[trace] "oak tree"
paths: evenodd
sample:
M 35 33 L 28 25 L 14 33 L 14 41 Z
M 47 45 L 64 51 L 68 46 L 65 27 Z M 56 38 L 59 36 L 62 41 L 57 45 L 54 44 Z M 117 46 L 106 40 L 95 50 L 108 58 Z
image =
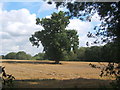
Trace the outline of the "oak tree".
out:
M 55 11 L 51 16 L 51 18 L 41 18 L 43 19 L 37 18 L 36 20 L 36 24 L 38 25 L 42 25 L 44 29 L 40 31 L 35 32 L 30 38 L 30 42 L 35 46 L 39 47 L 40 42 L 41 42 L 44 48 L 44 50 L 43 50 L 48 58 L 48 59 L 53 60 L 54 60 L 57 65 L 61 59 L 62 60 L 64 59 L 64 55 L 66 55 L 63 53 L 69 53 L 72 49 L 75 53 L 78 47 L 79 41 L 78 43 L 78 38 L 77 31 L 75 30 L 66 30 L 67 25 L 71 22 L 69 22 L 69 17 L 67 16 L 66 15 L 64 12 L 60 11 L 59 13 L 55 13 Z

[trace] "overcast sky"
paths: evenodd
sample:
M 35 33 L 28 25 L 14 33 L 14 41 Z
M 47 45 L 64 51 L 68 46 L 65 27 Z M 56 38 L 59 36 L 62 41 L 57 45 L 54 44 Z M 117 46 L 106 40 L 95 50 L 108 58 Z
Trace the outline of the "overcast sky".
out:
M 0 47 L 2 47 L 2 50 L 0 50 L 0 55 L 2 55 L 6 54 L 10 52 L 13 52 L 24 51 L 29 54 L 34 55 L 40 52 L 42 52 L 43 48 L 41 44 L 39 48 L 37 48 L 32 46 L 29 40 L 29 37 L 35 32 L 39 30 L 42 30 L 43 28 L 42 26 L 34 24 L 36 23 L 35 19 L 38 17 L 41 18 L 50 17 L 50 15 L 54 12 L 58 12 L 61 10 L 66 10 L 63 8 L 55 9 L 55 4 L 49 5 L 45 2 L 40 1 L 42 2 L 40 2 L 1 2 L 0 5 L 0 20 L 1 24 L 0 31 Z M 92 40 L 88 39 L 86 35 L 87 35 L 87 32 L 93 30 L 94 26 L 98 25 L 100 23 L 99 18 L 100 17 L 96 14 L 95 14 L 92 19 L 92 22 L 85 22 L 81 21 L 78 19 L 72 19 L 71 18 L 70 23 L 67 28 L 68 29 L 76 29 L 78 33 L 79 37 L 79 47 L 84 46 L 86 46 L 86 43 L 88 40 L 92 42 Z

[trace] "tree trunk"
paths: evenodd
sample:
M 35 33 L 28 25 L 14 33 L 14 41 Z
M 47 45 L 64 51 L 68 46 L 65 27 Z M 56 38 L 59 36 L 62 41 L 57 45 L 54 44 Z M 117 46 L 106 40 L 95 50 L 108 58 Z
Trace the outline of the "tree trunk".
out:
M 59 64 L 59 60 L 55 60 L 55 64 Z

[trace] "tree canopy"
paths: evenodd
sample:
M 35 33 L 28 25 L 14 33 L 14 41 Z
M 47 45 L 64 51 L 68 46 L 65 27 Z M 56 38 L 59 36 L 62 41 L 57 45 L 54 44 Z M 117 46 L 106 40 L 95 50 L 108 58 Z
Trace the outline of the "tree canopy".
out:
M 16 59 L 16 53 L 15 52 L 11 52 L 7 54 L 4 58 L 9 59 Z
M 39 53 L 35 55 L 31 58 L 34 60 L 44 60 L 45 58 L 45 54 L 43 53 Z
M 79 44 L 78 38 L 77 31 L 73 30 L 67 30 L 65 29 L 69 23 L 69 17 L 65 15 L 65 13 L 61 11 L 59 13 L 55 13 L 55 11 L 51 16 L 51 18 L 42 18 L 41 21 L 38 17 L 36 20 L 36 24 L 38 25 L 42 25 L 44 28 L 44 30 L 38 31 L 33 34 L 30 38 L 30 42 L 34 45 L 38 47 L 39 47 L 40 42 L 41 42 L 44 48 L 44 50 L 43 50 L 48 58 L 48 59 L 55 60 L 55 63 L 59 63 L 60 60 L 64 59 L 65 52 L 66 53 L 68 53 L 73 50 L 75 53 L 77 49 Z
M 110 38 L 119 38 L 120 36 L 120 30 L 117 30 L 120 28 L 119 24 L 120 18 L 120 2 L 73 2 L 75 3 L 67 2 L 67 3 L 63 1 L 64 2 L 56 2 L 56 7 L 58 8 L 59 6 L 63 6 L 67 8 L 69 10 L 66 13 L 67 15 L 71 17 L 71 18 L 76 17 L 82 20 L 88 20 L 90 21 L 92 17 L 95 13 L 99 13 L 97 14 L 101 17 L 100 20 L 102 21 L 100 26 L 98 28 L 94 28 L 100 30 L 98 31 L 102 30 L 101 33 L 98 34 L 102 35 L 113 36 Z M 108 32 L 103 32 L 102 34 L 102 31 L 106 31 Z
M 33 57 L 29 54 L 25 54 L 27 53 L 23 51 L 18 51 L 20 52 L 15 53 L 17 52 L 11 52 L 7 54 L 2 58 L 5 59 L 12 59 L 25 60 L 29 60 Z
M 23 51 L 19 51 L 16 55 L 16 59 L 23 60 L 29 60 L 33 57 L 29 54 L 25 54 L 27 53 Z
M 62 1 L 64 2 L 55 2 L 57 8 L 62 6 L 63 7 L 67 7 L 65 8 L 69 10 L 67 12 L 66 10 L 66 15 L 70 16 L 71 18 L 75 17 L 81 19 L 79 20 L 87 21 L 85 20 L 90 21 L 91 21 L 92 16 L 96 13 L 100 16 L 101 24 L 99 26 L 95 26 L 95 28 L 94 28 L 96 31 L 95 36 L 101 36 L 101 38 L 102 42 L 106 42 L 107 43 L 112 42 L 115 44 L 111 44 L 115 46 L 113 47 L 117 47 L 117 51 L 115 53 L 114 51 L 112 52 L 116 54 L 118 59 L 116 60 L 120 60 L 120 54 L 119 56 L 120 46 L 120 21 L 119 23 L 120 19 L 120 2 L 65 2 L 65 0 Z M 93 37 L 93 34 L 89 32 L 87 36 L 89 37 Z M 97 42 L 96 40 L 95 43 Z

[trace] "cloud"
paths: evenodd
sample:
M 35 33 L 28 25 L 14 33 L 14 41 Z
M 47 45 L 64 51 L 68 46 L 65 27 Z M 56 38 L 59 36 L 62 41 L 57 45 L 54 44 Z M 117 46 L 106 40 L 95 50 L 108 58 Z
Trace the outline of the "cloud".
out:
M 79 46 L 81 47 L 82 46 L 86 46 L 86 42 L 89 41 L 91 41 L 92 43 L 93 39 L 89 39 L 87 36 L 87 34 L 88 32 L 93 30 L 94 26 L 91 22 L 84 22 L 78 19 L 72 19 L 71 18 L 70 23 L 67 27 L 66 29 L 75 29 L 77 32 L 79 36 Z
M 51 15 L 47 16 L 44 18 L 51 18 Z
M 26 9 L 22 9 L 18 10 L 12 10 L 8 12 L 9 11 L 3 11 L 1 17 L 2 15 L 2 20 L 1 20 L 4 33 L 5 32 L 9 32 L 12 36 L 17 35 L 17 36 L 22 35 L 26 35 L 27 33 L 27 35 L 31 33 L 35 30 L 38 30 L 39 28 L 35 23 L 36 23 L 35 18 L 36 20 L 36 15 L 34 14 L 30 14 L 30 12 Z M 39 27 L 41 28 L 43 27 Z M 18 32 L 19 30 L 19 34 Z
M 56 7 L 55 3 L 49 4 L 46 3 L 48 2 L 41 2 L 41 5 L 39 9 L 37 14 L 44 12 L 50 11 L 56 8 Z
M 1 30 L 0 34 L 1 38 L 8 39 L 12 38 L 10 37 L 12 36 L 8 33 L 6 32 L 2 32 Z
M 2 22 L 2 30 L 0 32 L 0 37 L 1 35 L 0 41 L 2 41 L 2 44 L 0 44 L 1 48 L 2 46 L 2 51 L 0 52 L 1 54 L 5 54 L 10 52 L 12 51 L 14 52 L 22 50 L 27 51 L 29 47 L 30 50 L 28 51 L 32 51 L 29 53 L 32 54 L 32 55 L 37 53 L 43 50 L 42 49 L 41 47 L 39 50 L 35 47 L 31 48 L 32 47 L 29 41 L 29 37 L 36 31 L 41 30 L 44 28 L 41 26 L 39 26 L 34 23 L 36 23 L 35 19 L 36 21 L 36 14 L 30 14 L 30 12 L 26 9 L 19 9 L 19 10 L 4 11 L 3 10 L 1 14 L 0 12 L 0 15 L 2 18 L 1 17 L 0 22 Z M 34 51 L 35 49 L 35 53 Z M 24 48 L 25 47 L 27 48 Z
M 0 2 L 0 16 L 2 13 L 3 3 Z M 0 21 L 0 39 L 2 38 L 1 33 L 2 35 L 1 29 L 2 31 L 2 24 L 1 26 L 2 23 Z M 2 51 L 2 42 L 0 41 L 0 54 Z M 0 19 L 1 21 L 1 16 Z
M 89 22 L 84 22 L 78 19 L 72 19 L 71 18 L 70 23 L 67 28 L 68 29 L 76 29 L 78 32 L 78 34 L 84 34 L 88 32 L 92 27 L 93 29 L 93 25 Z
M 1 12 L 3 7 L 3 3 L 0 2 L 0 12 Z

